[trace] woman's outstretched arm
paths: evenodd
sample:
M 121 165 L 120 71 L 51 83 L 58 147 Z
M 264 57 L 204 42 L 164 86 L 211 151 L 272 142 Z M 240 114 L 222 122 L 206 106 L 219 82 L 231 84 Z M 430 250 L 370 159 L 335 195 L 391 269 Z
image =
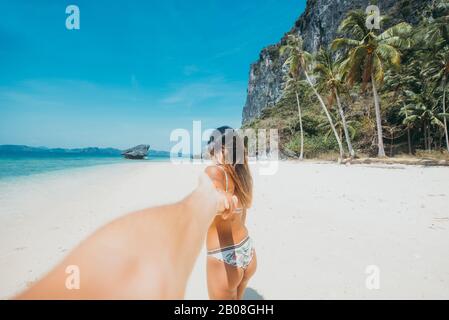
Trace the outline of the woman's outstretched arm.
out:
M 216 214 L 233 212 L 236 200 L 229 195 L 216 190 L 208 177 L 203 175 L 196 190 L 183 200 L 176 204 L 147 209 L 126 215 L 101 228 L 72 251 L 55 269 L 29 289 L 15 298 L 20 299 L 183 299 L 188 279 L 204 242 L 207 230 Z

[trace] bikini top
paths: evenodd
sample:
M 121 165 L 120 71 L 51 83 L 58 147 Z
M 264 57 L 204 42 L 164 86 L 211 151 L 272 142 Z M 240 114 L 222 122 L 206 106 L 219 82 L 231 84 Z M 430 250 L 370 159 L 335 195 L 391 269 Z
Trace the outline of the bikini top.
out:
M 229 184 L 228 177 L 226 170 L 222 167 L 218 165 L 217 164 L 218 169 L 219 167 L 223 172 L 225 176 L 225 192 L 228 192 L 228 188 Z

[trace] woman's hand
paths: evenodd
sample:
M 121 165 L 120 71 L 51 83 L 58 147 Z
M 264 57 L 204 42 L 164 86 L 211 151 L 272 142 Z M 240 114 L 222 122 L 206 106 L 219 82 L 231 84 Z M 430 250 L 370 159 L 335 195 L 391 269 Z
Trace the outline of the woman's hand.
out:
M 200 179 L 198 190 L 202 193 L 205 200 L 210 200 L 214 202 L 216 208 L 215 215 L 221 215 L 223 219 L 227 219 L 239 209 L 237 207 L 238 203 L 238 199 L 236 196 L 219 189 L 215 186 L 210 178 L 207 174 L 201 174 Z
M 220 190 L 217 190 L 218 196 L 218 200 L 217 213 L 225 220 L 226 220 L 233 214 L 237 213 L 239 209 L 237 208 L 238 202 L 238 198 L 234 195 L 225 192 Z

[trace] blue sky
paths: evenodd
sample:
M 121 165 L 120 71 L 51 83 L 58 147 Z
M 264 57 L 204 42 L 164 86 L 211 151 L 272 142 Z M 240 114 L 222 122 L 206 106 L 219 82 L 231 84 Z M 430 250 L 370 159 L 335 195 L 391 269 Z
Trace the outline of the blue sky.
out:
M 57 0 L 0 0 L 0 104 L 0 144 L 22 144 L 53 147 L 79 147 L 94 146 L 123 148 L 142 143 L 150 143 L 154 149 L 168 150 L 172 144 L 169 140 L 170 132 L 178 127 L 192 130 L 192 120 L 202 120 L 203 130 L 227 124 L 239 128 L 245 98 L 250 64 L 257 59 L 262 48 L 278 41 L 292 26 L 304 9 L 306 0 L 155 0 L 151 1 L 131 0 L 74 0 L 70 2 Z M 66 15 L 65 10 L 70 3 L 80 8 L 80 30 L 67 30 L 65 26 Z

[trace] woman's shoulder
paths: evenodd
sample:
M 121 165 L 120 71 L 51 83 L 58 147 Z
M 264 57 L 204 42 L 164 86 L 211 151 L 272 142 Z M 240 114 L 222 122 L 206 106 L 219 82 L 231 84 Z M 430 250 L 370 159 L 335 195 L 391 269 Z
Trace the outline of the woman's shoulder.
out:
M 205 172 L 212 180 L 224 180 L 225 178 L 225 174 L 223 170 L 217 166 L 216 165 L 213 165 L 206 167 Z
M 228 190 L 233 189 L 232 182 L 228 180 L 227 176 L 225 169 L 216 165 L 212 165 L 207 167 L 206 166 L 205 172 L 209 177 L 209 178 L 215 182 L 219 183 L 220 187 L 222 187 L 224 191 L 226 188 L 227 183 L 229 183 L 228 188 Z

